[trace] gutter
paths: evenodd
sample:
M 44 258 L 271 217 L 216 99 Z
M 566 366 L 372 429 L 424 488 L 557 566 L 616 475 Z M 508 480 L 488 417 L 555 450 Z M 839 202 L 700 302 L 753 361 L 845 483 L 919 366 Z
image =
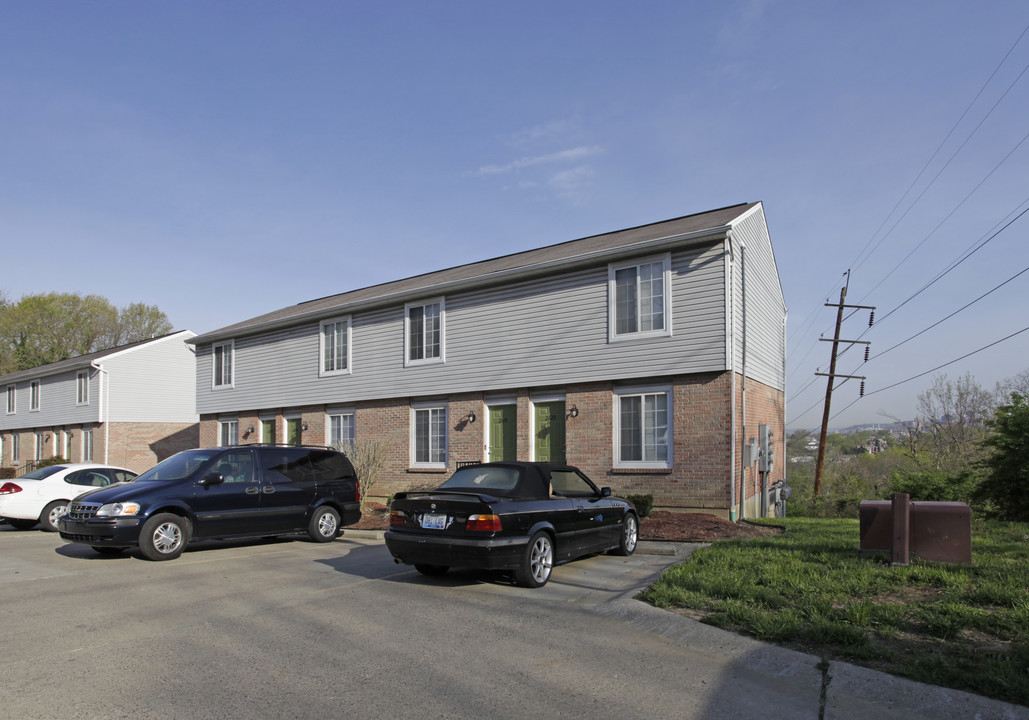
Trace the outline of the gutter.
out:
M 652 239 L 627 246 L 622 246 L 515 268 L 399 291 L 349 303 L 346 302 L 240 328 L 236 331 L 229 329 L 222 329 L 193 337 L 185 342 L 195 346 L 227 339 L 257 334 L 335 315 L 344 312 L 352 313 L 376 307 L 397 304 L 412 299 L 445 294 L 459 290 L 468 290 L 505 280 L 509 281 L 547 274 L 552 271 L 591 265 L 603 260 L 613 260 L 622 257 L 654 252 L 684 243 L 699 244 L 706 240 L 714 241 L 727 236 L 732 226 L 724 225 L 694 232 Z

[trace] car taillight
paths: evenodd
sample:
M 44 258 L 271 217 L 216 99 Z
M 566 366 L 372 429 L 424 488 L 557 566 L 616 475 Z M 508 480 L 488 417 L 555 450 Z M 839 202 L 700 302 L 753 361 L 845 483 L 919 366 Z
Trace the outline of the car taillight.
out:
M 360 482 L 357 480 L 355 480 L 355 486 L 356 502 L 361 502 L 361 497 Z
M 464 529 L 471 531 L 482 531 L 497 532 L 501 530 L 501 524 L 499 516 L 492 514 L 470 515 Z
M 12 482 L 8 482 L 3 484 L 0 488 L 0 495 L 3 495 L 17 493 L 22 491 L 22 488 L 18 485 Z
M 399 510 L 390 510 L 390 526 L 406 526 L 406 516 L 404 512 Z

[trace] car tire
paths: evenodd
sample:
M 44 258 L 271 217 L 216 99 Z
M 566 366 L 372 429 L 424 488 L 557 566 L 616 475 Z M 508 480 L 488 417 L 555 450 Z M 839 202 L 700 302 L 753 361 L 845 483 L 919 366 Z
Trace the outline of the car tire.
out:
M 95 546 L 91 546 L 91 549 L 97 553 L 104 556 L 114 556 L 119 555 L 123 552 L 125 548 L 117 547 Z
M 614 552 L 616 555 L 625 556 L 632 555 L 636 548 L 638 542 L 639 530 L 639 524 L 635 515 L 629 512 L 625 517 L 618 546 Z
M 150 518 L 144 523 L 140 534 L 139 545 L 142 554 L 148 559 L 154 561 L 172 560 L 180 556 L 189 540 L 189 529 L 187 521 L 182 517 L 169 513 L 160 513 Z
M 332 541 L 340 534 L 340 515 L 333 507 L 323 506 L 315 510 L 310 521 L 308 529 L 308 535 L 312 541 L 323 543 Z
M 554 547 L 552 537 L 545 531 L 539 531 L 533 535 L 523 553 L 522 561 L 515 574 L 517 583 L 523 587 L 536 588 L 541 587 L 547 583 L 552 572 L 554 556 Z
M 6 520 L 9 525 L 18 530 L 29 530 L 33 528 L 37 525 L 38 521 L 34 519 L 27 519 L 7 518 Z
M 39 521 L 44 531 L 55 532 L 58 530 L 57 523 L 58 518 L 67 513 L 68 506 L 70 501 L 66 500 L 58 500 L 50 503 L 45 506 L 40 516 Z
M 426 564 L 415 564 L 415 569 L 421 574 L 427 576 L 441 576 L 447 573 L 449 569 L 449 566 Z

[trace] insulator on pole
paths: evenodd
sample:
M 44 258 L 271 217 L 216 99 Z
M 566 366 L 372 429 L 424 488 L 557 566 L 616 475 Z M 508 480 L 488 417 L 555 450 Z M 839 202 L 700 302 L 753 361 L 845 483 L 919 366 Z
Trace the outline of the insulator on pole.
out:
M 870 311 L 869 321 L 868 324 L 871 328 L 874 322 L 875 312 L 873 309 L 872 311 Z
M 865 393 L 865 381 L 861 381 L 860 386 L 860 397 L 863 397 Z
M 864 358 L 864 362 L 869 362 L 870 352 L 870 346 L 865 346 Z

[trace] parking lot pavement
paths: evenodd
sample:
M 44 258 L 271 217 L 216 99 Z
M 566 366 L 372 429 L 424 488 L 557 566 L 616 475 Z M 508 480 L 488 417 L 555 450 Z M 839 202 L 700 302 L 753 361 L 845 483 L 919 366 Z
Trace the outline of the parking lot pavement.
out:
M 680 557 L 670 555 L 598 556 L 555 568 L 552 581 L 538 590 L 517 587 L 501 574 L 461 572 L 425 579 L 409 567 L 394 564 L 379 539 L 348 536 L 326 545 L 286 540 L 202 544 L 172 562 L 152 563 L 130 554 L 110 559 L 37 531 L 23 533 L 0 527 L 0 623 L 4 655 L 0 702 L 5 716 L 24 718 L 270 718 L 524 718 L 736 720 L 754 717 L 823 718 L 1029 718 L 1029 710 L 897 679 L 835 662 L 823 673 L 819 658 L 758 643 L 637 602 L 632 597 Z

